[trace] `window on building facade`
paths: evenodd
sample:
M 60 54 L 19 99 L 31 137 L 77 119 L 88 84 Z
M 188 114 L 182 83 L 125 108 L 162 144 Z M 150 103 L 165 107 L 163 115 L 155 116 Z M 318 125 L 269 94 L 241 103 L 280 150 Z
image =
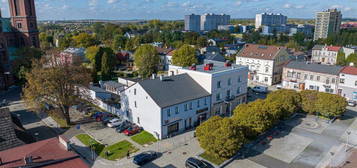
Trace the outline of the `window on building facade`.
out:
M 329 88 L 326 88 L 325 91 L 327 93 L 333 93 L 334 90 Z
M 292 72 L 287 72 L 287 77 L 292 77 Z
M 241 76 L 238 76 L 238 83 L 242 82 L 241 81 Z
M 265 72 L 268 73 L 269 71 L 269 67 L 265 67 Z
M 175 114 L 179 114 L 179 108 L 177 107 L 175 107 Z
M 207 98 L 205 98 L 204 101 L 204 105 L 207 105 Z
M 305 80 L 309 77 L 308 76 L 306 73 L 304 76 L 304 80 Z
M 187 111 L 188 109 L 188 105 L 186 103 L 184 106 L 184 110 Z
M 197 100 L 197 108 L 201 107 L 200 106 L 200 100 Z
M 314 86 L 310 85 L 309 88 L 311 90 L 315 89 L 314 88 Z
M 22 28 L 22 24 L 21 23 L 17 23 L 17 28 L 21 29 Z
M 326 78 L 326 84 L 330 84 L 330 82 L 329 78 Z
M 268 77 L 265 77 L 264 81 L 267 82 L 268 82 Z
M 334 78 L 332 78 L 331 83 L 333 83 L 333 85 L 336 81 L 336 79 Z
M 167 109 L 167 116 L 170 117 L 171 115 L 170 109 Z
M 237 90 L 237 94 L 240 94 L 241 92 L 241 87 L 238 87 Z
M 137 108 L 137 103 L 138 102 L 134 101 L 134 107 Z
M 228 86 L 232 85 L 231 84 L 231 78 L 229 78 L 228 81 Z
M 137 123 L 140 124 L 140 119 L 141 118 L 137 117 Z
M 218 81 L 217 84 L 217 88 L 221 88 L 221 81 Z
M 316 79 L 318 81 L 320 81 L 320 76 L 317 76 Z
M 297 73 L 297 79 L 300 79 L 301 73 Z
M 357 86 L 357 81 L 355 81 L 355 86 Z
M 345 83 L 345 79 L 340 79 L 340 83 L 343 84 Z
M 216 95 L 216 101 L 222 100 L 221 99 L 221 97 L 219 93 L 217 94 Z
M 136 89 L 134 89 L 134 95 L 136 95 Z
M 310 75 L 310 80 L 313 80 L 314 76 L 312 75 Z
M 192 102 L 190 102 L 189 105 L 189 109 L 192 110 Z
M 231 93 L 230 90 L 227 90 L 226 94 L 227 92 L 227 95 L 226 95 L 228 99 L 231 97 Z

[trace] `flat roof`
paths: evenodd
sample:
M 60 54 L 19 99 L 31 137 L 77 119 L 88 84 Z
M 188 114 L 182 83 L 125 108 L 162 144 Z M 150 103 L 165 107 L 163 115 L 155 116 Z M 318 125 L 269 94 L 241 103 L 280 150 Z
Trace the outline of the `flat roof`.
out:
M 238 69 L 245 67 L 246 66 L 238 65 L 234 64 L 236 63 L 231 63 L 231 66 L 227 67 L 225 66 L 225 62 L 216 61 L 210 60 L 204 60 L 204 64 L 198 65 L 196 65 L 196 70 L 194 71 L 202 72 L 210 74 L 220 73 L 221 72 L 233 70 Z M 204 68 L 205 64 L 207 64 L 208 63 L 213 63 L 213 69 L 209 71 L 205 71 Z M 185 67 L 182 69 L 190 70 L 189 67 Z

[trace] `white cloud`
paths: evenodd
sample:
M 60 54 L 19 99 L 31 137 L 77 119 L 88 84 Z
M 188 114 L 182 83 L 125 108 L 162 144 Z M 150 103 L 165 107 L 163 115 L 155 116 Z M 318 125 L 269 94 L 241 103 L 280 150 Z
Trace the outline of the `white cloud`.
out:
M 118 2 L 118 0 L 107 0 L 108 5 L 109 4 L 112 4 Z

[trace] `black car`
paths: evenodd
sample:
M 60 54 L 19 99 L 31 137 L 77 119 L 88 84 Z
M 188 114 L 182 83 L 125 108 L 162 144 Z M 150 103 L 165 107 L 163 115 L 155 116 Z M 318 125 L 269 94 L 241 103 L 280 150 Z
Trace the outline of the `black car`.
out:
M 122 133 L 122 132 L 127 129 L 132 125 L 129 121 L 126 121 L 124 122 L 118 126 L 117 125 L 116 130 L 118 133 Z
M 139 154 L 135 156 L 134 155 L 133 163 L 137 164 L 137 165 L 141 166 L 145 164 L 154 160 L 159 157 L 159 153 L 152 151 L 146 151 L 148 152 L 144 152 Z
M 196 158 L 191 157 L 187 159 L 185 165 L 186 168 L 214 168 L 214 166 L 207 162 L 203 160 L 200 160 Z

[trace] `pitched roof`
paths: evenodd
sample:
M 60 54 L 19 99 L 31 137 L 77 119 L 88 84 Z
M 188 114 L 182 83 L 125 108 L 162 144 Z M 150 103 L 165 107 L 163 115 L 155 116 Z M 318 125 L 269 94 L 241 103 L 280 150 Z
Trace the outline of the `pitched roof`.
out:
M 333 51 L 338 52 L 341 48 L 342 47 L 336 46 L 327 46 L 328 51 Z
M 238 57 L 243 57 L 259 59 L 270 60 L 274 60 L 278 53 L 282 51 L 282 50 L 286 50 L 286 48 L 282 46 L 278 46 L 253 44 L 246 44 L 243 48 L 238 54 Z
M 314 50 L 323 50 L 321 49 L 325 46 L 323 45 L 316 45 L 311 49 Z
M 161 54 L 165 55 L 169 53 L 169 52 L 173 50 L 172 48 L 167 48 L 159 47 L 155 47 L 158 53 Z
M 205 58 L 206 60 L 210 60 L 224 62 L 226 61 L 224 57 L 224 56 L 219 53 L 213 52 L 209 52 L 205 54 Z
M 7 108 L 4 108 L 0 109 L 0 151 L 4 150 L 18 146 L 25 144 L 19 139 L 18 138 L 15 132 L 15 128 L 13 123 L 12 120 L 9 109 Z
M 146 80 L 138 82 L 156 103 L 156 104 L 162 108 L 168 107 L 177 104 L 211 95 L 197 83 L 187 74 L 182 74 L 180 75 L 166 77 L 161 81 L 160 79 Z
M 304 62 L 294 61 L 290 61 L 285 67 L 287 68 L 296 69 L 313 72 L 321 73 L 325 74 L 338 75 L 342 69 L 344 67 L 334 65 L 330 65 L 316 64 Z
M 346 66 L 348 67 L 344 67 L 341 71 L 341 73 L 353 75 L 357 75 L 357 68 L 356 67 Z
M 17 147 L 0 152 L 0 156 L 2 163 L 0 166 L 5 168 L 10 167 L 20 167 L 31 166 L 35 167 L 56 168 L 64 168 L 62 167 L 71 168 L 86 168 L 89 166 L 84 162 L 83 162 L 79 156 L 75 152 L 67 151 L 64 146 L 60 142 L 58 137 L 53 138 L 49 139 L 30 144 L 25 145 Z M 32 164 L 25 164 L 24 159 L 26 157 L 32 156 L 32 160 L 33 160 Z

